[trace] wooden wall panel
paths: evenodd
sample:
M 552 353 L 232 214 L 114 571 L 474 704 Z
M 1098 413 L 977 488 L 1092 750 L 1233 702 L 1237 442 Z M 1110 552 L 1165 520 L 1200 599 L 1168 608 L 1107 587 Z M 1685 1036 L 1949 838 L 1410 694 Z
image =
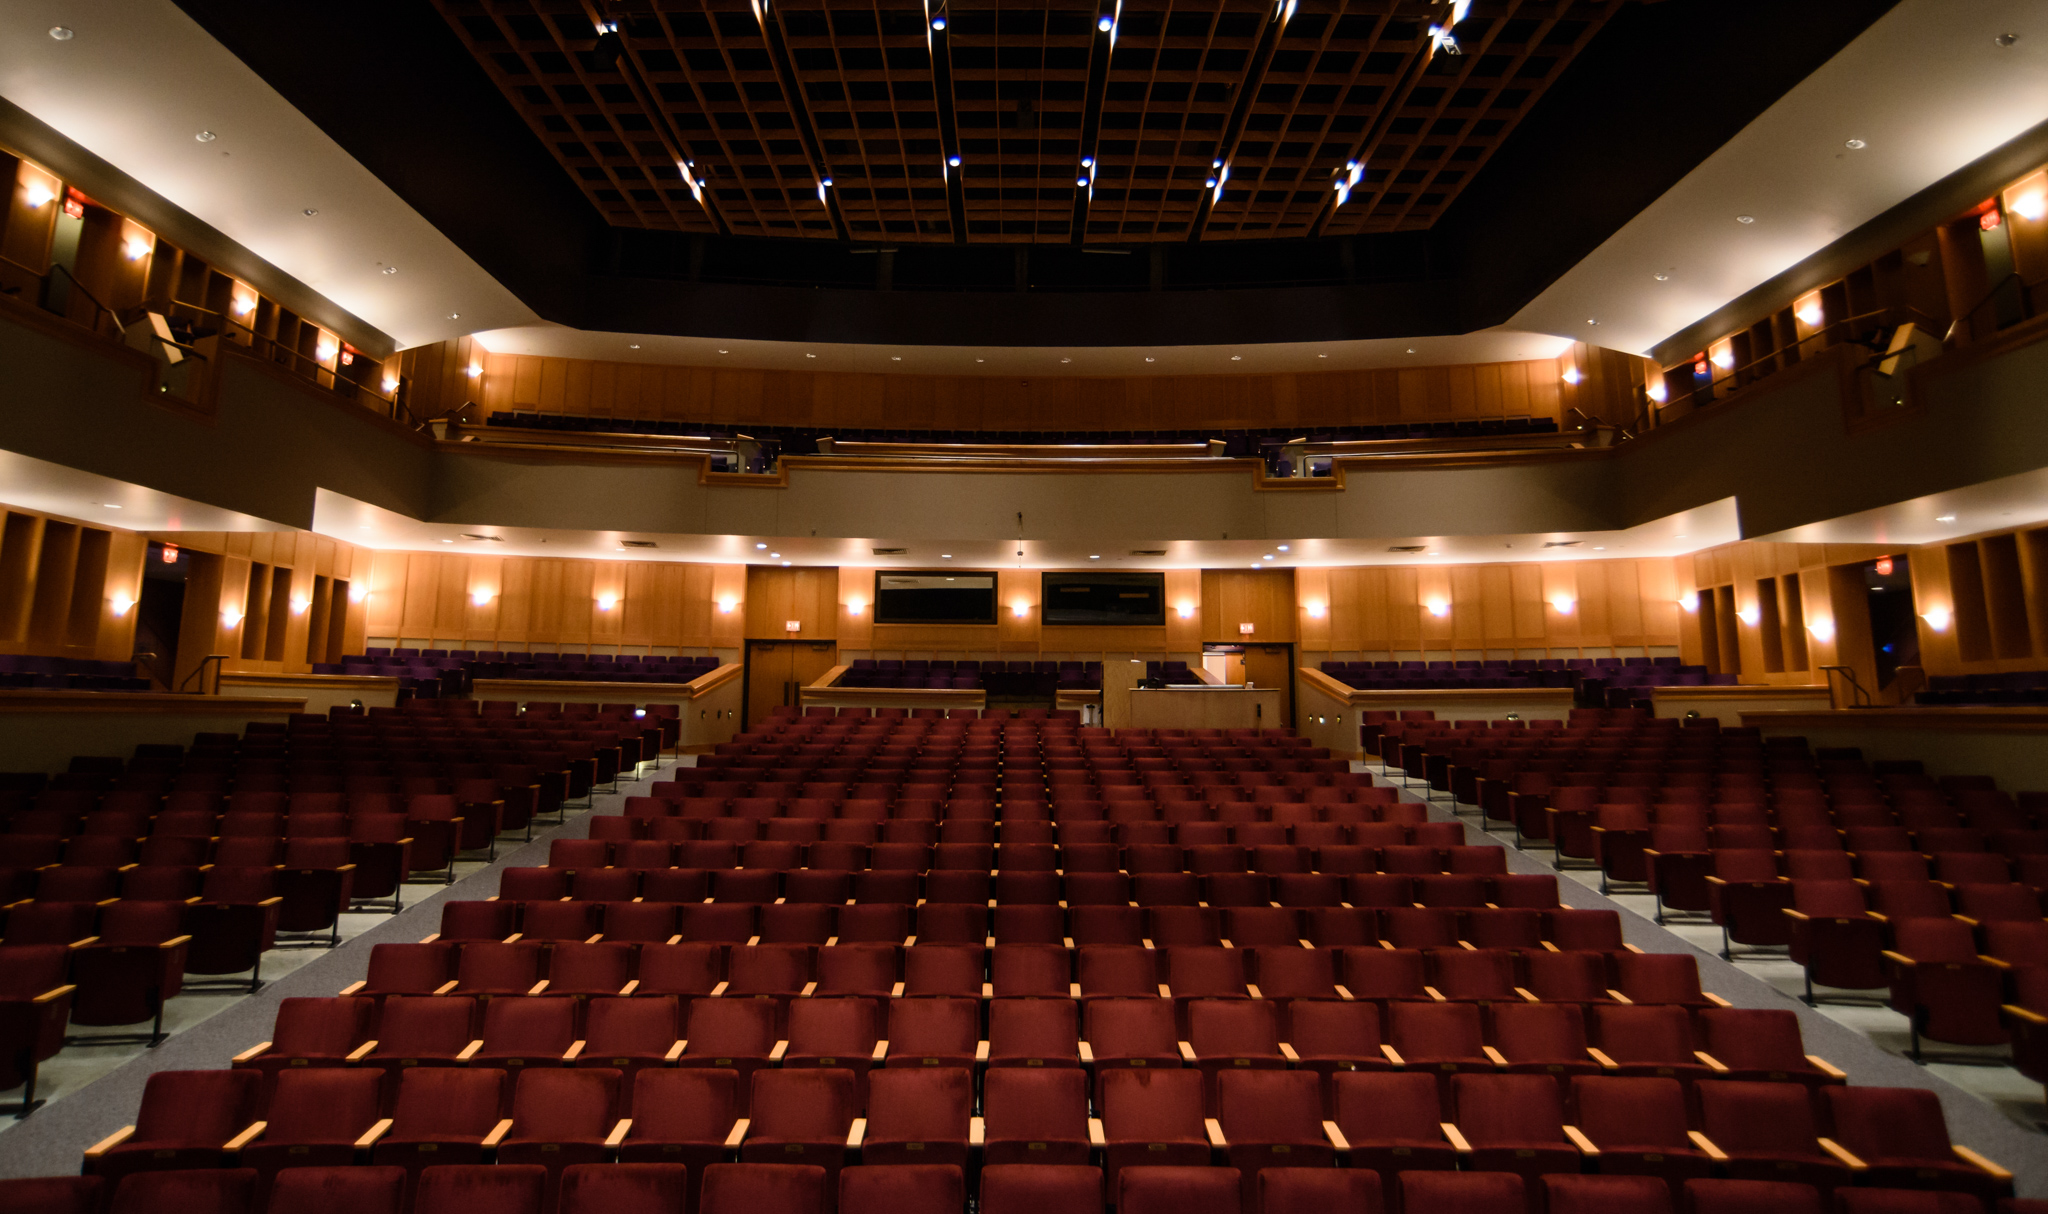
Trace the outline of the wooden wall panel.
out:
M 722 423 L 946 429 L 1107 430 L 1302 426 L 1305 430 L 1339 425 L 1528 415 L 1561 418 L 1561 404 L 1574 403 L 1596 415 L 1634 413 L 1609 398 L 1632 401 L 1631 358 L 1578 346 L 1574 354 L 1599 373 L 1560 396 L 1561 362 L 1552 359 L 1494 364 L 1232 376 L 1169 376 L 1128 378 L 949 376 L 683 367 L 420 348 L 408 353 L 415 413 L 426 416 L 474 399 L 487 411 L 509 410 Z M 473 360 L 484 368 L 479 382 L 462 374 Z M 430 398 L 438 407 L 427 410 L 417 402 Z

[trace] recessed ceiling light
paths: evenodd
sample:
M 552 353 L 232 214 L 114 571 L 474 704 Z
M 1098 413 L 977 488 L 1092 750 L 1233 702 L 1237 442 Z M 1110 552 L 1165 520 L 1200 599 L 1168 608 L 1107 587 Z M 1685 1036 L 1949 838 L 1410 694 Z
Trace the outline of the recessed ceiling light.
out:
M 1233 355 L 1229 357 L 1231 361 L 1242 361 L 1241 356 L 1237 355 Z
M 445 544 L 451 544 L 455 542 L 451 539 L 448 539 L 444 538 L 439 541 Z
M 302 212 L 305 217 L 312 217 L 316 216 L 320 213 L 317 208 L 307 208 Z
M 1935 521 L 1942 523 L 1954 523 L 1957 516 L 1948 513 L 1947 515 L 1937 516 Z
M 1654 280 L 1660 282 L 1668 281 L 1670 277 L 1668 273 L 1659 272 L 1653 275 Z
M 2019 36 L 2013 33 L 2008 32 L 1994 36 L 1994 44 L 2002 48 L 2011 47 L 2017 41 Z M 59 30 L 52 30 L 52 37 L 59 37 Z M 70 32 L 66 29 L 61 36 L 68 37 Z
M 815 353 L 811 353 L 807 352 L 804 356 L 808 359 L 814 359 L 817 357 Z
M 1264 554 L 1261 559 L 1269 561 L 1275 559 L 1273 554 Z
M 1060 359 L 1061 364 L 1066 364 L 1072 362 L 1071 358 L 1064 357 Z
M 1155 358 L 1148 356 L 1143 360 L 1147 363 L 1151 363 L 1155 362 Z
M 1101 555 L 1097 554 L 1091 554 L 1089 557 L 1090 560 L 1099 560 Z
M 382 273 L 386 275 L 394 275 L 398 272 L 398 268 L 394 266 L 387 266 L 383 269 Z
M 109 509 L 123 509 L 122 505 L 110 502 L 108 503 L 102 503 L 103 507 Z
M 1406 348 L 1406 353 L 1411 354 L 1416 354 L 1416 349 L 1412 347 Z
M 721 355 L 725 355 L 730 352 L 726 349 L 721 348 L 716 352 Z
M 757 550 L 765 550 L 768 546 L 764 543 L 757 543 L 756 546 Z
M 1862 150 L 1868 145 L 1864 140 L 1856 138 L 1851 138 L 1845 142 L 1845 147 L 1851 150 Z
M 203 130 L 196 133 L 194 137 L 197 142 L 204 143 L 210 143 L 215 141 L 218 137 L 215 133 L 209 130 Z
M 1737 223 L 1747 225 L 1754 224 L 1756 221 L 1754 216 L 1744 214 L 1735 217 Z
M 1277 550 L 1280 551 L 1285 552 L 1290 550 L 1290 545 L 1282 544 L 1277 546 Z
M 782 567 L 791 567 L 791 562 L 787 561 L 782 561 Z
M 70 41 L 74 36 L 74 31 L 68 27 L 60 26 L 55 26 L 48 31 L 49 35 L 53 40 L 62 41 Z
M 641 348 L 640 344 L 636 343 L 631 343 L 633 344 L 629 344 L 629 349 L 637 350 Z
M 447 318 L 451 320 L 456 320 L 460 318 L 460 313 L 450 313 Z
M 1328 355 L 1326 354 L 1320 353 L 1316 356 L 1320 359 L 1327 359 Z
M 1596 325 L 1599 323 L 1597 319 L 1589 317 L 1586 323 L 1590 326 Z
M 901 356 L 891 356 L 891 361 L 902 361 Z
M 1681 534 L 1673 537 L 1681 540 L 1690 538 L 1688 535 Z
M 1604 551 L 1606 550 L 1604 546 L 1597 546 L 1592 549 L 1595 551 Z
M 977 364 L 984 363 L 986 360 L 982 358 L 978 358 L 975 360 Z
M 952 554 L 948 553 L 949 554 L 942 554 L 942 559 L 952 559 Z
M 780 559 L 780 553 L 778 552 L 770 552 L 771 559 Z

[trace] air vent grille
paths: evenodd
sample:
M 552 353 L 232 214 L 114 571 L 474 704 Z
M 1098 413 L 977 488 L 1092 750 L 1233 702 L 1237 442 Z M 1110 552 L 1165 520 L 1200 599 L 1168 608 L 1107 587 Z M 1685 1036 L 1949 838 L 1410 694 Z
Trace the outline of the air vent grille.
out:
M 1130 551 L 1130 555 L 1141 557 L 1163 557 L 1168 555 L 1167 550 L 1161 549 L 1137 549 Z
M 907 548 L 902 548 L 872 548 L 872 554 L 878 556 L 892 556 L 907 555 Z
M 1547 549 L 1554 548 L 1566 548 L 1578 546 L 1583 542 L 1575 540 L 1571 541 L 1546 541 L 1543 547 Z
M 632 548 L 653 549 L 658 547 L 657 543 L 653 541 L 639 540 L 621 540 L 619 544 L 623 547 Z
M 1410 554 L 1422 552 L 1426 550 L 1426 546 L 1422 545 L 1397 545 L 1388 547 L 1389 552 Z
M 474 541 L 503 542 L 503 536 L 481 534 L 463 533 L 462 538 Z

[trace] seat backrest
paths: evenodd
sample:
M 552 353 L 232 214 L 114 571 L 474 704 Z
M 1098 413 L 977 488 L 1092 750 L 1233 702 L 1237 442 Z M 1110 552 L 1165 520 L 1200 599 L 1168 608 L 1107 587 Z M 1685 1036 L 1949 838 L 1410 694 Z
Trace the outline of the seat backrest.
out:
M 1948 1162 L 1954 1159 L 1939 1097 L 1927 1088 L 1829 1087 L 1824 1092 L 1834 1129 L 1833 1136 L 1852 1153 L 1868 1159 L 1919 1159 Z
M 603 1141 L 617 1119 L 621 1073 L 616 1069 L 601 1067 L 578 1068 L 522 1067 L 514 1089 L 512 1138 L 532 1141 L 593 1143 Z
M 656 1068 L 637 1074 L 633 1087 L 629 1141 L 659 1143 L 723 1143 L 739 1114 L 738 1076 L 736 1071 L 722 1068 Z
M 123 1178 L 114 1191 L 108 1214 L 254 1214 L 258 1175 L 254 1169 L 194 1169 L 135 1173 Z
M 1231 1069 L 1217 1076 L 1217 1109 L 1227 1139 L 1232 1141 L 1288 1143 L 1321 1141 L 1322 1102 L 1319 1077 L 1314 1072 L 1267 1069 Z
M 1451 1077 L 1455 1121 L 1468 1140 L 1476 1146 L 1502 1146 L 1563 1142 L 1563 1108 L 1560 1087 L 1551 1076 L 1531 1074 L 1458 1074 Z
M 595 998 L 589 1001 L 585 1014 L 585 1058 L 599 1059 L 612 1055 L 663 1055 L 678 1038 L 678 1003 L 676 996 L 652 996 Z
M 468 1044 L 475 1011 L 475 1001 L 467 997 L 393 996 L 385 1000 L 378 1026 L 378 1052 L 386 1056 L 453 1056 Z
M 890 1002 L 887 1021 L 892 1053 L 908 1057 L 925 1056 L 956 1056 L 973 1053 L 979 1037 L 980 1013 L 978 999 L 942 997 L 926 999 L 901 999 Z
M 1663 1077 L 1615 1077 L 1584 1075 L 1573 1078 L 1572 1087 L 1578 1127 L 1599 1147 L 1655 1147 L 1683 1150 L 1690 1146 L 1687 1134 L 1689 1126 L 1685 1093 L 1677 1080 Z
M 354 1142 L 378 1119 L 383 1072 L 374 1068 L 308 1067 L 280 1071 L 265 1116 L 267 1124 L 263 1140 L 273 1144 Z
M 505 1077 L 504 1071 L 493 1068 L 413 1067 L 402 1072 L 388 1140 L 398 1142 L 453 1136 L 483 1138 L 498 1120 Z
M 1423 1058 L 1469 1058 L 1483 1056 L 1479 1007 L 1469 1003 L 1427 1003 L 1398 1001 L 1389 1006 L 1389 1034 L 1392 1046 L 1402 1055 Z
M 972 1071 L 958 1067 L 918 1068 L 907 1067 L 878 1069 L 869 1075 L 868 1114 L 868 1137 L 878 1141 L 966 1141 L 973 1104 Z
M 1817 1153 L 1816 1132 L 1811 1100 L 1805 1085 L 1773 1082 L 1743 1082 L 1712 1080 L 1695 1084 L 1702 1131 L 1723 1150 L 1731 1152 Z
M 1134 1167 L 1121 1169 L 1118 1174 L 1117 1208 L 1121 1214 L 1241 1214 L 1241 1173 L 1233 1168 L 1165 1167 Z
M 1332 1105 L 1334 1118 L 1347 1139 L 1355 1144 L 1393 1142 L 1435 1143 L 1442 1140 L 1440 1125 L 1446 1120 L 1442 1112 L 1438 1086 L 1433 1075 L 1420 1072 L 1356 1072 L 1340 1072 L 1332 1076 Z
M 808 1165 L 760 1164 L 713 1164 L 704 1169 L 699 1214 L 816 1214 L 825 1207 L 826 1175 L 824 1168 Z
M 385 1167 L 287 1168 L 276 1174 L 271 1180 L 270 1199 L 272 1209 L 300 1214 L 401 1214 L 406 1176 L 405 1168 Z
M 414 1214 L 541 1214 L 548 1171 L 543 1165 L 498 1165 L 433 1166 L 422 1171 L 413 1201 Z
M 1109 1070 L 1101 1075 L 1103 1121 L 1108 1134 L 1117 1140 L 1161 1142 L 1203 1140 L 1203 1081 L 1200 1071 L 1126 1068 Z
M 146 1082 L 133 1140 L 146 1143 L 187 1143 L 218 1146 L 258 1118 L 262 1082 L 257 1072 L 244 1070 L 215 1070 L 207 1071 L 163 1071 L 150 1076 Z
M 673 1214 L 685 1207 L 688 1190 L 687 1166 L 680 1164 L 573 1164 L 561 1174 L 558 1214 Z
M 752 1078 L 750 1137 L 759 1137 L 772 1142 L 843 1142 L 859 1109 L 853 1071 L 834 1067 L 806 1067 L 783 1069 L 761 1069 Z

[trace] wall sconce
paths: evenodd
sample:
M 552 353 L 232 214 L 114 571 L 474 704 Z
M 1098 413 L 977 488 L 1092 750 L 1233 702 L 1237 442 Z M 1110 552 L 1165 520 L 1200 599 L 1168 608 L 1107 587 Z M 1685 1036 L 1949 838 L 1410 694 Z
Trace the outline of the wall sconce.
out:
M 1950 625 L 1952 618 L 1949 608 L 1936 606 L 1921 614 L 1921 618 L 1925 621 L 1930 629 L 1936 632 L 1945 632 Z
M 1249 636 L 1253 634 L 1255 630 L 1255 624 L 1247 622 L 1239 625 L 1240 634 Z
M 1677 599 L 1677 605 L 1687 613 L 1693 613 L 1697 611 L 1699 604 L 1699 595 L 1695 592 L 1686 592 Z
M 1311 601 L 1305 604 L 1306 614 L 1311 618 L 1319 619 L 1323 618 L 1326 612 L 1326 605 L 1320 601 Z
M 123 593 L 116 593 L 110 597 L 109 605 L 112 612 L 117 617 L 125 615 L 134 605 L 134 599 Z
M 24 199 L 29 209 L 34 210 L 54 200 L 55 195 L 49 187 L 39 181 L 32 181 L 24 187 Z
M 1424 602 L 1425 609 L 1431 616 L 1440 618 L 1448 615 L 1450 611 L 1450 605 L 1446 600 L 1433 598 Z
M 352 586 L 349 593 L 350 602 L 359 603 L 368 601 L 371 596 L 371 590 L 366 586 Z
M 1668 392 L 1665 384 L 1661 378 L 1647 385 L 1646 393 L 1650 400 L 1659 404 L 1666 403 L 1668 396 Z
M 1195 613 L 1195 607 L 1193 603 L 1184 602 L 1177 605 L 1176 610 L 1179 617 L 1183 619 L 1192 619 Z
M 1760 614 L 1757 609 L 1752 607 L 1738 610 L 1735 615 L 1744 625 L 1754 627 L 1760 618 Z
M 472 364 L 465 368 L 465 375 L 470 378 L 476 378 L 481 376 L 483 368 L 477 364 Z
M 1577 385 L 1582 382 L 1582 375 L 1576 367 L 1567 367 L 1561 377 L 1564 383 L 1571 385 Z
M 615 593 L 606 592 L 596 595 L 596 602 L 600 611 L 610 611 L 615 607 L 618 601 L 618 597 Z
M 1012 603 L 1011 607 L 1014 617 L 1018 619 L 1027 619 L 1030 612 L 1030 603 L 1020 600 Z
M 1573 613 L 1575 606 L 1575 599 L 1566 594 L 1559 594 L 1550 599 L 1550 604 L 1559 614 L 1568 615 Z
M 237 317 L 246 316 L 253 311 L 256 305 L 255 297 L 247 295 L 236 295 L 231 302 L 231 310 Z
M 1818 295 L 1811 295 L 1797 302 L 1795 309 L 1795 317 L 1808 328 L 1819 328 L 1824 320 L 1824 311 L 1821 299 Z
M 717 599 L 717 606 L 720 613 L 729 614 L 733 612 L 737 604 L 737 599 L 731 596 L 725 596 Z
M 1734 354 L 1731 346 L 1724 343 L 1713 348 L 1709 359 L 1715 367 L 1725 370 L 1734 367 Z
M 396 391 L 399 385 L 399 381 L 396 377 L 386 376 L 381 381 L 381 389 L 386 393 L 391 393 Z
M 494 591 L 479 588 L 472 591 L 470 597 L 472 604 L 479 608 L 487 606 L 495 596 Z
M 138 261 L 147 256 L 153 251 L 153 243 L 138 236 L 130 236 L 123 245 L 125 256 L 132 261 Z
M 1807 628 L 1816 641 L 1829 642 L 1833 640 L 1836 634 L 1834 622 L 1829 617 L 1819 617 L 1807 625 Z
M 2039 221 L 2048 211 L 2048 194 L 2040 190 L 2034 190 L 2011 201 L 2008 208 L 2011 212 L 2031 221 Z
M 801 631 L 803 623 L 799 620 L 789 620 L 785 622 L 785 630 L 789 633 L 797 633 Z
M 865 601 L 860 599 L 852 599 L 847 601 L 846 605 L 846 609 L 850 615 L 859 615 L 864 612 L 866 605 Z
M 325 363 L 333 360 L 338 352 L 338 346 L 330 339 L 323 337 L 316 342 L 316 362 Z
M 292 614 L 297 615 L 303 614 L 310 608 L 310 600 L 303 598 L 293 598 L 290 602 L 290 607 Z
M 244 617 L 241 611 L 232 607 L 222 609 L 221 618 L 223 626 L 228 629 L 233 629 L 239 626 Z

